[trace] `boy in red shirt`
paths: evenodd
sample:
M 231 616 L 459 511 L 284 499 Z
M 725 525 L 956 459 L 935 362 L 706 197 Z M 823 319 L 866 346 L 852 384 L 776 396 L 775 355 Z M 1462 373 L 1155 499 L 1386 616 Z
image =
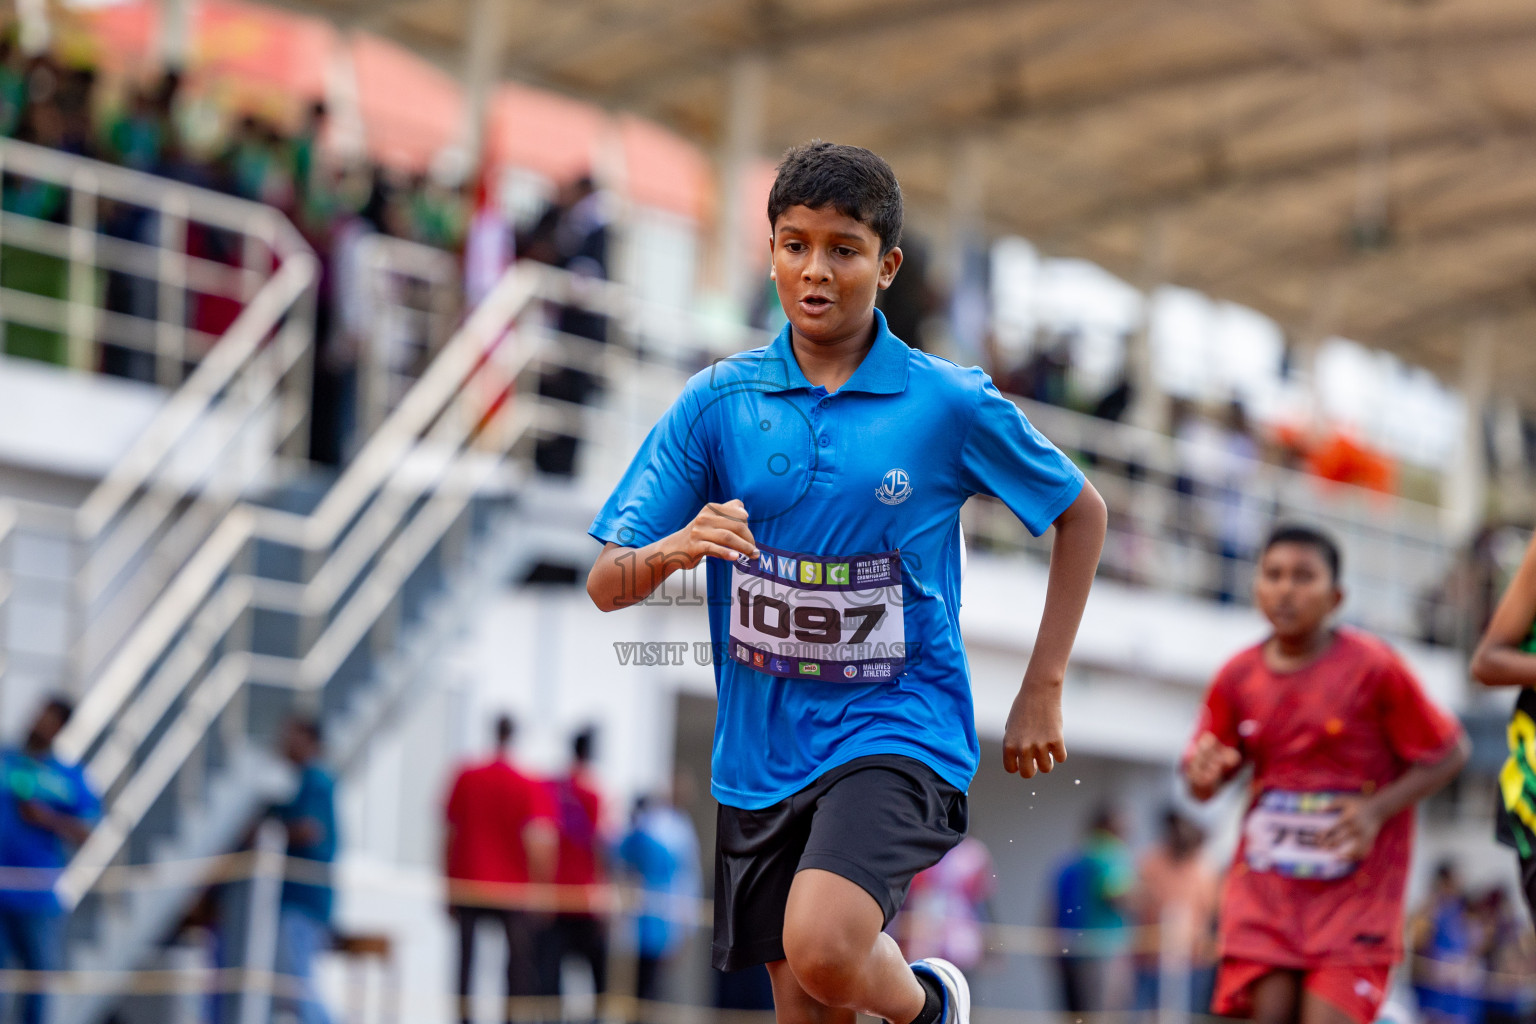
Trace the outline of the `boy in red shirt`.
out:
M 1220 965 L 1212 1011 L 1218 1015 L 1251 1017 L 1265 1024 L 1371 1024 L 1385 995 L 1390 969 L 1402 956 L 1403 897 L 1411 850 L 1414 805 L 1449 782 L 1467 761 L 1468 743 L 1458 723 L 1430 702 L 1410 670 L 1385 643 L 1364 633 L 1330 626 L 1329 619 L 1341 602 L 1338 549 L 1328 537 L 1307 527 L 1289 526 L 1273 532 L 1264 547 L 1254 585 L 1255 602 L 1274 629 L 1269 639 L 1236 655 L 1216 674 L 1182 767 L 1194 797 L 1206 801 L 1245 765 L 1253 765 L 1250 807 L 1221 902 Z

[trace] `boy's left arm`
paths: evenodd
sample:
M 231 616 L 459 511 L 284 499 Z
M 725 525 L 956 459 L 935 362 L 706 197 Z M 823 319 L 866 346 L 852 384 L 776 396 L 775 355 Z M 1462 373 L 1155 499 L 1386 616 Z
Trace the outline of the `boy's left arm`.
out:
M 29 824 L 53 833 L 73 845 L 78 846 L 84 844 L 90 834 L 91 826 L 87 820 L 49 806 L 41 800 L 29 800 L 18 803 L 18 816 Z
M 1037 637 L 1019 692 L 1014 701 L 1005 726 L 1003 750 L 1004 769 L 1028 779 L 1038 772 L 1048 772 L 1067 757 L 1063 736 L 1061 698 L 1066 668 L 1095 573 L 1107 530 L 1107 511 L 1104 501 L 1091 484 L 1085 482 L 1076 500 L 1054 520 L 1056 532 L 1052 548 L 1045 604 Z
M 1341 816 L 1324 836 L 1325 844 L 1338 850 L 1347 858 L 1359 860 L 1368 855 L 1382 826 L 1396 815 L 1437 792 L 1454 779 L 1467 762 L 1470 752 L 1469 740 L 1458 721 L 1437 707 L 1428 697 L 1415 675 L 1393 654 L 1379 672 L 1377 696 L 1384 730 L 1398 757 L 1409 766 L 1402 774 L 1371 794 L 1347 799 Z
M 1471 747 L 1465 734 L 1460 734 L 1451 749 L 1437 760 L 1413 764 L 1400 776 L 1370 796 L 1348 798 L 1339 818 L 1324 836 L 1324 844 L 1336 849 L 1349 860 L 1362 860 L 1369 854 L 1382 826 L 1397 814 L 1436 793 L 1451 781 L 1467 763 Z

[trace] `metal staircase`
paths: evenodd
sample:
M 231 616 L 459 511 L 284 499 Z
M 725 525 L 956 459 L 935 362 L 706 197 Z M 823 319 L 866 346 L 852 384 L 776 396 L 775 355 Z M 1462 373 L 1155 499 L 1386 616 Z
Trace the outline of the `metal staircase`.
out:
M 317 261 L 306 243 L 281 215 L 267 207 L 17 142 L 0 139 L 0 169 L 9 188 L 52 188 L 61 196 L 54 220 L 0 212 L 0 243 L 8 260 L 63 261 L 68 288 L 62 297 L 43 296 L 0 283 L 0 326 L 59 335 L 75 369 L 92 370 L 127 351 L 153 379 L 176 389 L 110 472 L 76 509 L 16 499 L 0 500 L 0 686 L 11 722 L 45 692 L 83 693 L 105 668 L 147 606 L 241 495 L 292 474 L 305 447 Z M 97 214 L 104 208 L 137 211 L 145 223 L 134 242 L 109 235 Z M 240 308 L 221 338 L 209 338 L 196 328 L 198 308 L 214 302 Z M 153 295 L 155 302 L 128 305 L 134 313 L 106 309 L 114 275 Z M 204 257 L 188 237 L 217 238 L 234 263 Z
M 116 1010 L 124 1019 L 155 1019 L 135 971 L 147 966 L 264 805 L 281 795 L 287 779 L 270 751 L 281 718 L 296 710 L 324 717 L 333 759 L 343 771 L 468 615 L 467 605 L 514 570 L 529 549 L 506 516 L 517 470 L 505 457 L 541 416 L 566 433 L 583 433 L 581 417 L 532 398 L 537 374 L 557 347 L 540 319 L 545 300 L 614 303 L 612 290 L 577 287 L 557 273 L 527 268 L 507 276 L 450 339 L 442 293 L 456 289 L 451 263 L 423 248 L 380 238 L 364 254 L 378 333 L 425 318 L 417 352 L 364 358 L 366 443 L 337 480 L 316 477 L 303 460 L 317 262 L 294 230 L 271 209 L 16 143 L 0 142 L 0 170 L 65 192 L 64 218 L 0 217 L 0 241 L 70 261 L 71 283 L 107 273 L 153 273 L 161 300 L 151 321 L 91 306 L 100 291 L 81 284 L 59 299 L 0 289 L 0 321 L 60 332 L 78 370 L 99 366 L 104 345 L 143 346 L 157 358 L 155 376 L 179 387 L 113 471 L 76 510 L 0 499 L 0 691 L 14 703 L 53 689 L 77 694 L 77 712 L 57 744 L 60 757 L 81 762 L 104 797 L 106 815 L 55 886 L 70 911 L 68 974 L 50 981 L 54 1024 L 90 1024 Z M 182 318 L 198 289 L 222 289 L 244 307 L 221 339 L 199 338 Z M 158 220 L 156 245 L 110 239 L 93 219 L 98 203 L 135 204 Z M 189 224 L 239 237 L 250 266 L 217 268 L 183 250 Z M 560 338 L 558 358 L 600 364 L 604 346 Z M 29 645 L 28 626 L 49 616 L 67 625 L 51 646 Z M 196 350 L 202 355 L 183 382 L 178 375 Z M 244 991 L 263 991 L 252 975 L 237 982 Z
M 497 508 L 508 492 L 504 456 L 532 424 L 533 403 L 513 398 L 513 386 L 540 346 L 518 323 L 540 292 L 541 274 L 509 275 L 453 337 L 345 471 L 306 512 L 289 511 L 247 500 L 234 504 L 142 617 L 86 695 L 59 744 L 65 757 L 80 757 L 108 798 L 106 815 L 57 884 L 62 900 L 77 907 L 72 967 L 97 974 L 133 969 L 166 937 L 207 879 L 184 869 L 117 893 L 113 868 L 167 862 L 186 864 L 233 848 L 259 808 L 279 793 L 268 750 L 281 717 L 297 709 L 323 716 L 335 759 L 343 768 L 414 682 L 462 612 L 461 602 L 492 582 L 507 557 L 491 558 L 478 541 L 508 536 L 495 528 Z M 99 1021 L 113 1001 L 112 994 L 78 993 L 60 1002 L 59 1024 Z

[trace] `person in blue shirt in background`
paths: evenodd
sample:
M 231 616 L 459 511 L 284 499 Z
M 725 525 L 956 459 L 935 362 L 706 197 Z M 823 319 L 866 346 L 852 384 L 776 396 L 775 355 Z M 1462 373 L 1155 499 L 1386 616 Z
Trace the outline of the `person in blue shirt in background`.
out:
M 637 960 L 636 998 L 647 1001 L 660 999 L 661 969 L 682 948 L 697 917 L 701 886 L 697 833 L 687 815 L 658 796 L 642 796 L 636 800 L 630 829 L 618 846 L 618 861 L 637 877 L 642 892 L 641 913 L 637 920 Z
M 587 578 L 588 596 L 604 612 L 643 602 L 677 570 L 705 566 L 718 698 L 711 787 L 718 801 L 713 966 L 727 972 L 767 963 L 779 1024 L 853 1024 L 859 1012 L 896 1024 L 970 1024 L 970 989 L 959 968 L 933 957 L 909 966 L 885 928 L 901 907 L 913 878 L 962 840 L 967 826 L 966 793 L 981 759 L 967 661 L 960 631 L 960 509 L 972 494 L 996 496 L 1037 536 L 1055 528 L 1044 613 L 1003 733 L 1003 769 L 1029 779 L 1066 759 L 1060 699 L 1066 670 L 1106 532 L 1106 506 L 1082 473 L 1004 398 L 983 371 L 917 352 L 892 333 L 874 301 L 901 268 L 902 194 L 891 166 L 868 149 L 815 141 L 786 153 L 767 201 L 771 272 L 788 322 L 772 344 L 724 359 L 693 377 L 648 436 L 588 532 L 604 546 Z
M 1093 813 L 1082 845 L 1058 868 L 1055 878 L 1054 921 L 1063 950 L 1058 960 L 1063 1008 L 1073 1015 L 1119 1008 L 1107 1006 L 1112 960 L 1125 949 L 1128 934 L 1127 907 L 1135 882 L 1135 865 L 1123 837 L 1125 829 L 1114 809 L 1102 806 Z
M 297 1015 L 302 1024 L 329 1024 L 329 1018 L 315 991 L 312 976 L 314 958 L 332 942 L 331 924 L 334 895 L 330 876 L 338 845 L 333 777 L 322 764 L 323 738 L 318 721 L 296 717 L 287 723 L 282 740 L 283 755 L 300 770 L 299 785 L 291 800 L 273 810 L 287 830 L 287 877 L 281 891 L 278 941 L 275 964 L 276 973 L 297 988 L 295 992 L 276 1001 Z
M 100 805 L 78 766 L 63 764 L 52 752 L 53 742 L 72 714 L 72 704 L 59 697 L 48 700 L 36 718 L 21 749 L 0 750 L 0 968 L 17 968 L 28 971 L 56 971 L 64 967 L 63 932 L 64 914 L 52 887 L 67 863 L 72 849 L 85 841 L 100 812 Z M 21 996 L 22 1024 L 42 1024 L 46 998 L 38 991 Z

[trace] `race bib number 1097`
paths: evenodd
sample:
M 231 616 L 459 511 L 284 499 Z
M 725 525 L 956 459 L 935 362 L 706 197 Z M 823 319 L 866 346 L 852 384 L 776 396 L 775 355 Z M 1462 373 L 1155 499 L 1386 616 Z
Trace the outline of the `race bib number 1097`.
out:
M 732 659 L 756 670 L 780 677 L 866 684 L 893 679 L 904 671 L 907 654 L 904 629 L 904 596 L 899 551 L 849 556 L 806 555 L 761 547 L 758 560 L 740 556 L 733 565 L 730 652 Z

